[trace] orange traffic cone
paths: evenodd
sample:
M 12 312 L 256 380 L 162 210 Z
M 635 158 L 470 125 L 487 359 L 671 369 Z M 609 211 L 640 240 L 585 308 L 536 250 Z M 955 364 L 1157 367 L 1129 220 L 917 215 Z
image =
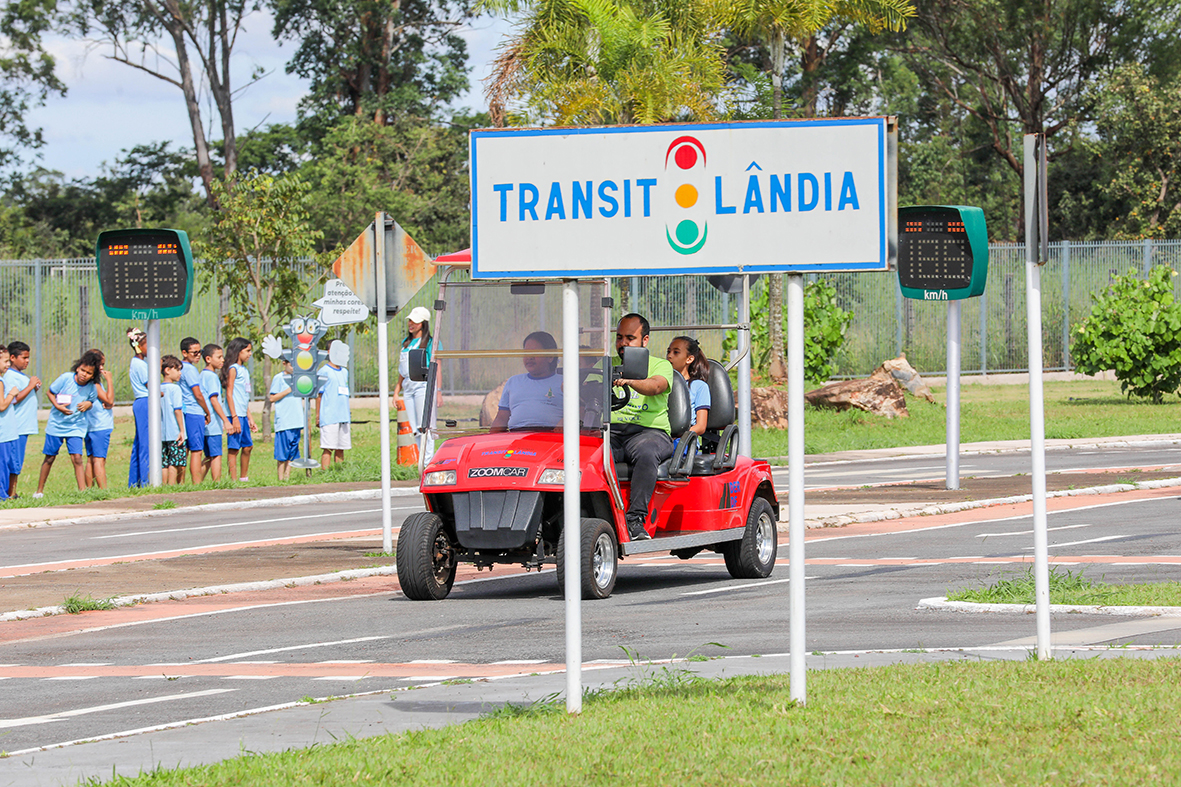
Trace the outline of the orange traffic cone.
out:
M 411 429 L 407 410 L 403 399 L 399 397 L 396 401 L 398 431 L 397 436 L 397 462 L 401 465 L 418 465 L 418 447 Z

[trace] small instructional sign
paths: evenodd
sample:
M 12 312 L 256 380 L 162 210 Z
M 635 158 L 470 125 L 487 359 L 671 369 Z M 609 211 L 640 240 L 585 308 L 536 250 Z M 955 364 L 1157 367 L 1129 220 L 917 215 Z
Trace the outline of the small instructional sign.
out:
M 341 279 L 330 279 L 325 284 L 325 292 L 323 297 L 312 304 L 321 309 L 319 319 L 322 324 L 332 326 L 363 322 L 369 315 L 370 311 L 368 307 Z

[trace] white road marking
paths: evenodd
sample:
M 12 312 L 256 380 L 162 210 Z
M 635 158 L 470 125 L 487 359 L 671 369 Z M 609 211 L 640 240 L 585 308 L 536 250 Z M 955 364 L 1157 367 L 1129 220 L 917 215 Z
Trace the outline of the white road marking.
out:
M 501 661 L 491 662 L 490 665 L 527 665 L 547 663 L 545 660 L 503 660 Z
M 41 680 L 54 681 L 68 681 L 89 680 L 99 677 L 97 676 L 56 676 L 52 677 L 46 677 Z
M 324 665 L 331 664 L 355 664 L 372 663 L 375 661 L 371 659 L 359 659 L 355 660 L 329 660 L 317 662 L 315 663 Z
M 1053 544 L 1049 545 L 1049 549 L 1057 549 L 1066 547 L 1107 541 L 1130 537 L 1127 535 L 1115 535 L 1058 544 Z M 1030 546 L 1024 548 L 1031 551 L 1035 547 Z
M 134 700 L 99 706 L 63 711 L 58 713 L 14 719 L 0 719 L 0 729 L 4 729 L 48 723 L 79 716 L 137 706 L 209 696 L 230 692 L 235 689 L 212 689 L 197 692 Z
M 1018 531 L 996 533 L 991 533 L 977 534 L 975 538 L 993 538 L 1003 536 L 1009 536 L 1030 535 L 1034 533 L 1033 529 L 1032 530 Z M 1047 532 L 1073 529 L 1094 526 L 1090 523 L 1085 524 L 1081 524 L 1062 526 L 1047 528 Z
M 779 579 L 733 586 L 730 586 L 699 591 L 685 592 L 678 595 L 683 596 L 696 596 L 726 592 L 756 588 L 785 583 L 789 582 L 789 579 Z M 806 576 L 804 580 L 817 579 L 814 575 L 810 577 Z
M 381 640 L 391 638 L 385 634 L 365 637 L 327 642 L 310 643 L 291 646 L 246 652 L 196 661 L 189 663 L 213 663 L 229 661 L 236 661 L 253 656 L 264 655 L 314 648 L 328 647 L 340 645 Z M 276 663 L 274 662 L 253 662 L 257 663 Z
M 439 682 L 458 679 L 458 675 L 441 676 L 433 675 L 426 675 L 422 676 L 411 676 L 400 678 L 401 681 L 430 681 Z
M 336 676 L 321 676 L 312 678 L 312 680 L 321 681 L 358 681 L 371 676 L 365 675 L 338 675 Z
M 425 659 L 420 659 L 418 660 L 413 660 L 407 663 L 414 664 L 450 664 L 457 662 L 454 660 L 447 660 Z
M 58 665 L 62 667 L 94 667 L 109 666 L 113 665 L 113 662 L 78 662 L 72 663 Z

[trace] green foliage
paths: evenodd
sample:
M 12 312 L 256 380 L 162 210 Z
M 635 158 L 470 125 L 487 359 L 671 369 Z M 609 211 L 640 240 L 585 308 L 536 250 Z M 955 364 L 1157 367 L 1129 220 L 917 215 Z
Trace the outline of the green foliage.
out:
M 89 594 L 83 596 L 77 593 L 73 595 L 68 596 L 64 599 L 61 605 L 64 611 L 69 614 L 77 614 L 86 611 L 95 611 L 110 610 L 115 608 L 112 598 L 102 599 L 95 599 Z
M 43 145 L 42 130 L 30 127 L 26 121 L 27 114 L 42 104 L 50 94 L 65 95 L 66 87 L 55 75 L 55 59 L 43 47 L 42 34 L 54 30 L 57 20 L 57 3 L 53 0 L 23 0 L 19 2 L 8 2 L 0 15 L 0 141 L 0 166 L 6 166 L 20 160 L 19 152 L 23 149 L 34 149 Z
M 225 314 L 222 332 L 225 337 L 242 335 L 258 341 L 309 304 L 308 291 L 316 282 L 305 281 L 298 267 L 281 264 L 286 260 L 312 256 L 320 233 L 309 226 L 309 185 L 296 174 L 274 176 L 256 171 L 235 174 L 229 181 L 215 181 L 214 192 L 219 208 L 213 225 L 197 246 L 197 254 L 211 261 L 204 271 L 203 292 L 211 288 L 228 293 L 230 305 Z M 264 379 L 269 379 L 268 371 L 264 371 Z
M 1167 266 L 1156 266 L 1145 281 L 1131 274 L 1114 277 L 1111 285 L 1103 292 L 1094 294 L 1091 314 L 1073 329 L 1072 357 L 1079 373 L 1092 374 L 1113 370 L 1123 392 L 1129 396 L 1148 398 L 1154 403 L 1161 403 L 1165 394 L 1176 392 L 1181 384 L 1181 305 L 1174 300 L 1173 278 L 1178 274 Z
M 725 80 L 716 20 L 704 0 L 481 0 L 479 8 L 520 15 L 517 31 L 502 47 L 493 67 L 488 93 L 493 121 L 515 124 L 588 125 L 712 119 L 718 115 Z
M 1181 236 L 1181 74 L 1168 81 L 1157 79 L 1138 64 L 1130 64 L 1118 70 L 1093 92 L 1097 106 L 1097 127 L 1110 176 L 1099 181 L 1100 191 L 1112 199 L 1126 204 L 1127 208 L 1114 224 L 1115 237 L 1164 238 Z
M 1126 584 L 1109 584 L 1087 578 L 1081 572 L 1062 571 L 1052 566 L 1048 572 L 1050 601 L 1054 604 L 1116 606 L 1181 606 L 1181 583 L 1174 581 Z M 1031 567 L 1024 574 L 1000 580 L 984 589 L 966 589 L 948 594 L 948 600 L 981 603 L 1036 604 L 1034 575 Z
M 805 377 L 808 381 L 823 382 L 828 380 L 835 368 L 833 360 L 843 344 L 846 330 L 852 318 L 852 313 L 841 308 L 837 302 L 835 287 L 827 279 L 818 279 L 805 285 L 804 292 L 805 355 Z M 761 287 L 753 297 L 750 308 L 752 316 L 752 367 L 758 369 L 766 369 L 770 362 L 771 349 L 769 323 L 758 316 L 768 314 L 769 287 Z M 723 350 L 728 352 L 738 346 L 734 332 L 729 332 L 723 344 Z M 787 313 L 783 317 L 783 332 L 787 334 Z
M 466 130 L 482 120 L 476 117 L 458 125 L 436 125 L 410 120 L 392 125 L 380 125 L 363 118 L 346 117 L 329 131 L 316 158 L 301 167 L 299 173 L 313 188 L 307 204 L 310 223 L 323 238 L 321 249 L 326 251 L 349 244 L 372 221 L 377 211 L 387 211 L 428 252 L 436 255 L 464 248 L 470 243 L 470 220 Z

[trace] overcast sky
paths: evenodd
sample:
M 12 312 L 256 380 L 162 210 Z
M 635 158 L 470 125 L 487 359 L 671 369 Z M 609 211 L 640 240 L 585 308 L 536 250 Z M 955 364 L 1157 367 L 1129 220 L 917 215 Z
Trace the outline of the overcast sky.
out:
M 57 60 L 57 74 L 70 88 L 65 98 L 53 98 L 29 117 L 32 125 L 42 127 L 46 143 L 41 150 L 41 165 L 73 177 L 98 175 L 103 162 L 113 162 L 123 150 L 138 144 L 171 139 L 174 149 L 193 146 L 191 131 L 181 89 L 128 66 L 105 58 L 103 48 L 89 49 L 81 42 L 54 37 L 45 43 Z M 233 107 L 238 134 L 257 126 L 294 121 L 298 102 L 308 88 L 304 81 L 285 73 L 285 65 L 297 46 L 293 41 L 281 47 L 271 38 L 271 17 L 259 11 L 249 17 L 235 49 L 232 84 L 241 87 L 256 66 L 264 67 L 270 75 L 237 96 Z M 487 75 L 496 48 L 510 27 L 505 21 L 484 17 L 472 21 L 460 34 L 467 39 L 472 89 L 457 105 L 485 110 L 481 79 Z M 218 118 L 210 106 L 201 107 L 210 140 L 222 137 L 219 126 L 210 133 L 209 124 Z

